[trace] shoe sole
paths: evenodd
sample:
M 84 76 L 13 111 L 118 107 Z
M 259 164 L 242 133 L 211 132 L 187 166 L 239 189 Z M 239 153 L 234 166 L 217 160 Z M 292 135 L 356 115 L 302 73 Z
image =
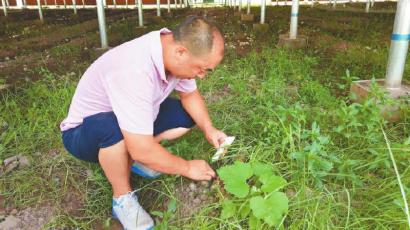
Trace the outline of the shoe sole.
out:
M 119 219 L 116 214 L 114 210 L 112 210 L 112 218 L 118 221 L 119 221 Z M 147 230 L 153 230 L 154 228 L 154 226 L 152 226 L 146 229 Z M 124 230 L 126 230 L 125 228 Z

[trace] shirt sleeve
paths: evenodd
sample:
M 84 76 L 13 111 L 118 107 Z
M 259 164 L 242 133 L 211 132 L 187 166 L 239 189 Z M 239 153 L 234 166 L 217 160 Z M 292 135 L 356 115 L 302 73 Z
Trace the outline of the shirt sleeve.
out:
M 175 88 L 175 90 L 182 92 L 188 93 L 192 92 L 197 89 L 196 82 L 194 79 L 182 79 L 181 81 L 180 79 Z
M 153 135 L 153 98 L 154 86 L 150 75 L 142 71 L 133 73 L 131 72 L 122 71 L 111 73 L 106 75 L 105 82 L 105 88 L 114 113 L 116 115 L 120 128 L 129 132 L 136 134 L 149 135 Z

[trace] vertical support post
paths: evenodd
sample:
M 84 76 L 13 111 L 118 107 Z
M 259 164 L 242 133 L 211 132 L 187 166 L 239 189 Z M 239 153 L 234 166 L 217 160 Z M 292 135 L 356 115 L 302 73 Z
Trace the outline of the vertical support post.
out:
M 177 0 L 174 0 L 174 6 L 176 10 L 178 7 L 178 5 Z
M 5 0 L 2 0 L 2 6 L 4 13 L 5 16 L 9 15 L 7 13 L 7 8 Z
M 299 0 L 293 0 L 292 3 L 291 16 L 290 33 L 290 39 L 296 39 L 297 35 L 298 18 L 299 4 Z
M 242 11 L 242 0 L 239 0 L 239 9 L 238 10 L 240 14 Z
M 251 12 L 250 8 L 251 0 L 247 0 L 247 13 L 249 16 Z
M 182 8 L 182 0 L 179 0 L 179 7 Z
M 371 6 L 373 9 L 375 1 L 375 0 L 371 0 Z
M 333 0 L 333 9 L 337 8 L 336 7 L 337 2 L 336 1 L 338 0 Z
M 157 6 L 157 17 L 161 17 L 160 1 L 161 0 L 156 0 Z
M 370 0 L 367 0 L 366 5 L 365 12 L 368 13 L 369 13 L 370 7 Z
M 117 7 L 116 0 L 113 0 L 114 8 L 116 8 Z
M 82 0 L 82 3 L 84 9 L 85 7 L 85 0 Z
M 54 0 L 54 4 L 57 9 L 57 7 L 58 3 L 57 5 L 57 0 Z
M 385 83 L 387 88 L 399 88 L 401 85 L 402 78 L 405 66 L 408 48 L 410 37 L 410 2 L 407 0 L 398 0 L 393 31 L 391 38 L 391 43 L 387 68 L 386 74 L 386 78 Z
M 170 0 L 167 0 L 167 3 L 168 13 L 171 13 L 171 7 Z
M 265 16 L 266 4 L 266 0 L 261 0 L 261 13 L 260 24 L 264 24 L 265 22 Z
M 129 1 L 127 0 L 125 1 L 126 7 L 127 10 L 129 6 Z
M 38 8 L 39 16 L 40 21 L 43 21 L 43 16 L 41 4 L 40 0 L 37 0 L 37 4 Z
M 137 0 L 138 2 L 138 14 L 139 22 L 139 26 L 142 27 L 144 26 L 143 17 L 143 7 L 142 0 Z
M 97 10 L 98 18 L 99 28 L 101 43 L 101 48 L 103 49 L 107 49 L 108 47 L 108 43 L 106 29 L 105 14 L 104 9 L 103 0 L 96 0 L 97 6 Z
M 48 5 L 47 0 L 44 0 L 44 4 L 47 8 Z M 9 0 L 7 0 L 7 1 L 8 1 Z
M 27 8 L 27 5 L 26 0 L 23 0 L 23 8 Z
M 185 7 L 189 7 L 188 2 L 188 0 L 184 0 L 184 5 Z
M 66 0 L 63 0 L 64 8 L 67 9 L 67 5 Z
M 74 10 L 74 14 L 77 15 L 77 6 L 76 8 L 77 4 L 76 6 L 76 0 L 72 0 L 73 10 Z

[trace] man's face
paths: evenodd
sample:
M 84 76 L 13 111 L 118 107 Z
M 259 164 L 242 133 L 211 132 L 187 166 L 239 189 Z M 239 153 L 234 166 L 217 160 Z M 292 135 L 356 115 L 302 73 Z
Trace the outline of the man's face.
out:
M 222 61 L 224 53 L 224 46 L 222 37 L 218 33 L 218 36 L 215 36 L 214 41 L 213 47 L 210 53 L 201 57 L 197 57 L 192 54 L 188 49 L 177 57 L 180 60 L 177 60 L 178 65 L 170 72 L 178 78 L 183 79 L 193 79 L 198 78 L 203 79 L 206 75 L 209 72 L 216 68 L 217 65 Z

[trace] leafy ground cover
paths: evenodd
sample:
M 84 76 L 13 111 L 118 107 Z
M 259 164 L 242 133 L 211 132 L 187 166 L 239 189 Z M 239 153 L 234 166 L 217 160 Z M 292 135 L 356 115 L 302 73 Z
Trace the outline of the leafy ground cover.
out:
M 268 7 L 267 21 L 271 27 L 266 34 L 253 33 L 251 24 L 239 23 L 230 9 L 197 9 L 190 11 L 177 11 L 166 23 L 150 24 L 149 29 L 157 29 L 166 26 L 171 27 L 188 14 L 208 14 L 220 23 L 226 37 L 226 57 L 222 64 L 204 80 L 198 83 L 210 109 L 215 125 L 237 138 L 224 159 L 216 165 L 220 178 L 210 186 L 205 183 L 195 183 L 180 177 L 164 176 L 154 181 L 133 177 L 134 186 L 138 189 L 141 203 L 156 218 L 159 229 L 311 229 L 408 229 L 403 201 L 389 153 L 393 152 L 405 189 L 408 194 L 410 147 L 408 104 L 402 101 L 403 118 L 396 122 L 387 122 L 380 114 L 380 104 L 394 103 L 384 98 L 376 86 L 373 91 L 374 98 L 361 104 L 352 103 L 348 91 L 352 80 L 384 77 L 394 14 L 369 14 L 326 10 L 307 7 L 301 9 L 299 32 L 309 36 L 309 46 L 306 50 L 292 51 L 276 48 L 278 35 L 288 30 L 290 7 Z M 76 85 L 83 71 L 94 59 L 92 49 L 99 46 L 98 35 L 92 31 L 82 34 L 80 42 L 73 42 L 81 28 L 73 28 L 73 24 L 61 25 L 74 34 L 71 40 L 44 47 L 34 53 L 18 53 L 8 61 L 1 57 L 8 72 L 21 71 L 21 61 L 33 54 L 44 58 L 39 61 L 25 62 L 27 70 L 11 76 L 24 80 L 15 81 L 8 75 L 2 75 L 2 82 L 14 84 L 10 89 L 0 92 L 0 161 L 19 154 L 28 157 L 30 164 L 24 168 L 13 170 L 0 176 L 0 215 L 21 217 L 29 209 L 49 213 L 43 217 L 44 228 L 79 228 L 83 229 L 114 228 L 115 223 L 110 216 L 111 194 L 110 187 L 98 166 L 78 161 L 65 152 L 61 144 L 58 124 L 65 116 Z M 163 143 L 170 151 L 188 159 L 198 158 L 210 159 L 214 151 L 195 128 L 190 134 L 176 141 Z M 109 23 L 109 38 L 113 45 L 132 39 L 137 21 L 135 15 L 125 14 Z M 405 76 L 410 74 L 409 65 L 406 65 Z M 1 50 L 7 53 L 7 46 L 3 46 Z M 17 30 L 9 30 L 8 37 Z M 8 40 L 8 46 L 12 47 L 13 41 Z M 40 37 L 48 32 L 39 32 Z M 36 38 L 36 32 L 30 38 Z

